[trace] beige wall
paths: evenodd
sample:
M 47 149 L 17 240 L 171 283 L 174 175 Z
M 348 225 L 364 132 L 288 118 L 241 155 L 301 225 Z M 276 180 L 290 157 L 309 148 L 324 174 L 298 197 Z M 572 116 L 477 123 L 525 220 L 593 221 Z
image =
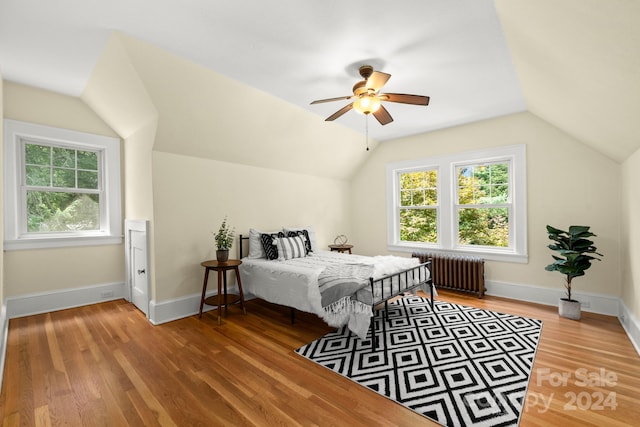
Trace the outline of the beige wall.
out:
M 620 220 L 618 211 L 621 202 L 620 187 L 620 165 L 580 143 L 528 112 L 383 143 L 373 152 L 371 158 L 356 174 L 351 183 L 351 207 L 353 214 L 353 243 L 369 254 L 386 253 L 386 163 L 475 150 L 484 148 L 526 143 L 527 153 L 528 206 L 528 264 L 487 262 L 487 279 L 515 284 L 532 285 L 554 288 L 563 288 L 563 277 L 557 273 L 545 272 L 544 267 L 552 261 L 544 225 L 549 224 L 562 228 L 573 224 L 590 225 L 597 235 L 596 246 L 605 256 L 601 263 L 596 262 L 587 275 L 574 281 L 574 290 L 603 294 L 618 297 L 620 293 Z
M 622 301 L 635 317 L 636 320 L 640 319 L 640 203 L 640 188 L 638 184 L 638 170 L 640 170 L 640 150 L 632 155 L 622 166 L 622 186 L 623 190 L 622 203 L 622 231 L 621 235 L 622 261 L 621 265 L 622 273 Z
M 77 248 L 7 251 L 4 255 L 5 280 L 4 287 L 4 296 L 9 297 L 100 284 L 124 282 L 124 258 L 123 245 L 107 245 Z M 79 99 L 9 82 L 4 82 L 4 118 L 18 120 L 79 131 L 118 137 L 98 116 Z
M 4 116 L 3 112 L 4 108 L 4 98 L 3 94 L 4 90 L 4 80 L 2 79 L 2 75 L 0 72 L 0 120 L 0 143 L 0 147 L 4 147 Z M 0 251 L 0 312 L 4 305 L 4 284 L 5 280 L 4 257 L 4 251 Z M 0 189 L 4 188 L 4 148 L 0 152 Z M 4 224 L 4 191 L 0 190 L 0 224 Z M 0 242 L 4 241 L 4 225 L 0 229 Z M 2 320 L 1 315 L 0 320 Z
M 155 287 L 155 248 L 153 215 L 152 166 L 152 151 L 155 143 L 158 120 L 158 112 L 150 98 L 145 86 L 131 62 L 127 52 L 117 33 L 111 36 L 101 56 L 92 73 L 81 98 L 115 130 L 123 137 L 123 202 L 124 219 L 149 220 L 148 251 L 149 266 L 147 267 L 152 299 Z
M 328 123 L 321 117 L 283 100 L 179 57 L 152 45 L 121 35 L 119 39 L 160 116 L 153 150 L 177 154 L 311 175 L 347 179 L 357 165 L 367 160 L 363 135 L 345 127 L 339 121 Z
M 247 234 L 250 227 L 268 231 L 280 228 L 313 225 L 316 231 L 318 246 L 327 248 L 337 234 L 350 233 L 349 221 L 348 182 L 344 180 L 317 177 L 167 153 L 153 152 L 156 256 L 156 291 L 154 299 L 162 301 L 198 293 L 201 289 L 203 270 L 199 265 L 201 261 L 215 258 L 215 247 L 212 232 L 217 230 L 224 217 L 228 216 L 229 225 L 235 227 L 238 234 Z M 238 257 L 237 238 L 231 253 L 231 257 Z
M 156 303 L 200 292 L 201 280 L 199 261 L 213 257 L 212 232 L 226 213 L 240 232 L 246 233 L 251 226 L 269 225 L 273 221 L 277 226 L 290 225 L 311 209 L 308 221 L 296 225 L 312 224 L 321 232 L 346 233 L 346 184 L 341 178 L 313 178 L 308 175 L 348 175 L 355 164 L 366 155 L 359 135 L 338 125 L 329 126 L 322 120 L 304 110 L 125 35 L 116 33 L 109 39 L 81 98 L 124 138 L 124 207 L 126 219 L 150 219 L 150 263 L 151 297 Z M 253 205 L 253 199 L 261 199 L 258 211 Z M 335 157 L 337 146 L 344 155 Z
M 338 234 L 347 234 L 359 254 L 386 254 L 386 196 L 385 165 L 390 162 L 512 144 L 527 144 L 529 264 L 488 262 L 487 279 L 555 288 L 562 287 L 562 276 L 544 271 L 551 258 L 544 227 L 548 223 L 562 228 L 572 224 L 591 225 L 604 260 L 595 264 L 586 277 L 577 279 L 576 290 L 618 296 L 624 291 L 625 301 L 638 312 L 636 274 L 630 258 L 621 264 L 620 234 L 635 232 L 631 220 L 638 211 L 630 170 L 639 166 L 638 153 L 625 164 L 625 179 L 621 178 L 622 167 L 528 112 L 383 143 L 369 153 L 364 152 L 360 136 L 333 123 L 328 124 L 305 111 L 125 36 L 116 35 L 109 41 L 80 100 L 8 82 L 4 84 L 4 117 L 113 136 L 115 129 L 124 139 L 124 209 L 126 218 L 151 220 L 151 262 L 152 298 L 157 302 L 197 293 L 202 283 L 200 261 L 213 257 L 212 233 L 226 214 L 239 233 L 246 233 L 249 227 L 276 228 L 287 225 L 315 225 L 320 246 L 326 246 Z M 122 246 L 36 251 L 16 251 L 5 254 L 5 296 L 124 280 L 124 255 Z M 626 226 L 622 230 L 618 211 L 622 203 L 621 184 L 625 184 Z M 253 111 L 250 100 L 259 100 L 260 109 Z M 348 171 L 365 159 L 353 177 Z M 624 250 L 639 250 L 629 240 Z M 47 274 L 32 271 L 36 264 Z

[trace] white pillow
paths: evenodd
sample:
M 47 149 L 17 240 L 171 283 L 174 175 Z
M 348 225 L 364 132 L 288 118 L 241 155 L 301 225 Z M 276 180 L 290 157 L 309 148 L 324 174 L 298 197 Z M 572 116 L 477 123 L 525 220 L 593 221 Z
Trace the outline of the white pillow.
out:
M 285 234 L 290 231 L 294 231 L 307 230 L 309 237 L 309 238 L 311 245 L 311 249 L 312 253 L 317 251 L 316 242 L 316 235 L 313 226 L 309 226 L 305 227 L 295 227 L 297 228 L 289 227 L 283 227 Z
M 259 231 L 250 227 L 249 234 L 249 253 L 246 258 L 251 258 L 255 259 L 262 258 L 267 258 L 263 248 L 260 238 L 260 234 L 276 234 L 282 230 L 274 231 Z
M 306 240 L 301 236 L 296 236 L 294 237 L 279 237 L 275 239 L 277 247 L 278 253 L 278 260 L 281 261 L 287 260 L 295 258 L 301 258 L 306 256 L 306 249 L 304 240 Z

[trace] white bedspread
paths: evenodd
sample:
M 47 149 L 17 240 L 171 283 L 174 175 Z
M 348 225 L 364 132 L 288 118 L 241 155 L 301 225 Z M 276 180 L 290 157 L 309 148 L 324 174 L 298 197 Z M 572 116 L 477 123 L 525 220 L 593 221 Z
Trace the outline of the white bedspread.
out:
M 244 292 L 273 303 L 280 304 L 317 315 L 326 321 L 330 320 L 321 303 L 321 297 L 318 285 L 318 276 L 328 265 L 343 264 L 365 264 L 374 266 L 373 274 L 374 280 L 417 265 L 420 261 L 416 258 L 407 258 L 392 256 L 380 256 L 370 257 L 326 251 L 316 251 L 308 256 L 284 261 L 244 258 L 240 270 Z M 351 319 L 349 328 L 361 337 L 366 334 L 372 312 L 358 314 L 358 319 Z M 342 326 L 334 324 L 328 323 L 332 326 Z M 362 320 L 363 314 L 367 321 Z M 374 295 L 374 299 L 380 296 Z

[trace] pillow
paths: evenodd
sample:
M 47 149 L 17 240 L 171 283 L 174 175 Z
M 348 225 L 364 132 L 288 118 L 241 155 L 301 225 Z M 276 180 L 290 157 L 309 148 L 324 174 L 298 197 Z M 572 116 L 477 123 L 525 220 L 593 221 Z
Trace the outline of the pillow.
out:
M 316 252 L 317 248 L 316 243 L 316 235 L 313 226 L 309 226 L 305 227 L 284 227 L 284 232 L 287 233 L 291 231 L 295 232 L 296 231 L 301 231 L 306 230 L 308 234 L 310 245 L 310 251 L 312 252 Z
M 296 258 L 301 258 L 306 256 L 306 247 L 302 236 L 297 235 L 294 237 L 279 237 L 275 239 L 277 248 L 278 256 L 278 260 L 282 261 L 291 259 Z
M 302 239 L 304 243 L 305 247 L 305 255 L 311 252 L 311 242 L 309 238 L 309 235 L 307 230 L 300 230 L 296 231 L 288 231 L 286 235 L 288 236 L 286 237 L 293 237 L 300 236 Z
M 276 233 L 271 233 L 269 234 L 265 233 L 261 233 L 260 238 L 265 255 L 267 259 L 272 260 L 278 259 L 278 252 L 276 243 L 276 239 L 280 237 L 284 237 L 284 233 L 280 232 Z
M 273 234 L 277 234 L 279 231 L 262 232 L 252 228 L 250 228 L 249 233 L 249 251 L 248 258 L 265 258 L 266 256 L 262 243 L 260 238 L 261 234 L 266 234 L 270 235 Z

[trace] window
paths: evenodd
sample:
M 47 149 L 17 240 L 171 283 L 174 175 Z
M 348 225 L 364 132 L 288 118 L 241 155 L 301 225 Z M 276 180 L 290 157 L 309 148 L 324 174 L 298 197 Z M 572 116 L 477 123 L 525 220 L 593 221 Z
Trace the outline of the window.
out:
M 461 254 L 476 254 L 488 259 L 504 261 L 527 262 L 526 245 L 526 185 L 525 146 L 519 145 L 428 159 L 422 159 L 391 164 L 387 166 L 388 222 L 388 249 L 396 251 L 432 250 Z
M 417 242 L 438 243 L 437 216 L 437 169 L 404 172 L 399 175 L 400 204 L 399 208 L 400 230 L 400 241 Z
M 456 242 L 460 245 L 475 245 L 493 247 L 509 247 L 509 221 L 512 204 L 509 195 L 509 186 L 510 164 L 506 161 L 501 161 L 496 163 L 456 166 L 456 201 L 455 205 L 458 229 Z
M 120 160 L 120 143 L 118 139 L 9 120 L 5 121 L 5 249 L 19 249 L 121 243 Z

